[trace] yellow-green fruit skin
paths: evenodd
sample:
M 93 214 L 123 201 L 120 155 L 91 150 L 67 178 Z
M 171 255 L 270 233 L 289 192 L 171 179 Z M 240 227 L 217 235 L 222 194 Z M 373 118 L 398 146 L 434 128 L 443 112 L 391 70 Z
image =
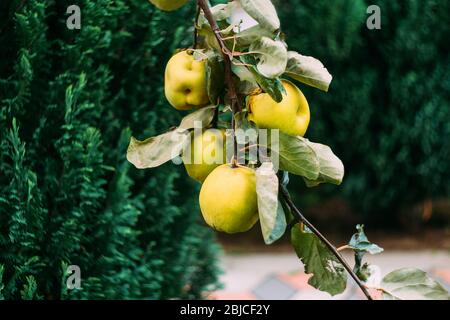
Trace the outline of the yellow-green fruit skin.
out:
M 192 178 L 202 183 L 212 171 L 220 165 L 226 163 L 226 145 L 225 130 L 209 129 L 200 134 L 195 135 L 193 130 L 191 137 L 190 143 L 187 147 L 190 152 L 184 151 L 182 157 L 188 175 Z
M 308 103 L 305 97 L 298 87 L 286 80 L 281 81 L 287 93 L 283 95 L 283 100 L 279 103 L 275 102 L 266 92 L 248 97 L 248 106 L 250 111 L 248 119 L 256 123 L 259 128 L 272 129 L 277 129 L 289 135 L 296 136 L 304 136 L 309 125 L 310 119 L 310 111 Z
M 149 0 L 150 2 L 160 9 L 166 11 L 171 11 L 176 10 L 182 6 L 190 0 Z
M 169 61 L 166 67 L 165 74 L 165 94 L 167 99 L 172 106 L 179 110 L 189 110 L 205 106 L 209 101 L 206 86 L 205 61 L 196 61 L 193 56 L 186 51 L 181 51 L 173 56 Z
M 229 163 L 218 167 L 210 173 L 204 182 L 201 189 L 199 198 L 201 211 L 206 223 L 216 230 L 232 234 L 247 231 L 252 228 L 259 218 L 257 204 L 256 184 L 255 171 L 249 168 L 240 166 L 233 168 Z

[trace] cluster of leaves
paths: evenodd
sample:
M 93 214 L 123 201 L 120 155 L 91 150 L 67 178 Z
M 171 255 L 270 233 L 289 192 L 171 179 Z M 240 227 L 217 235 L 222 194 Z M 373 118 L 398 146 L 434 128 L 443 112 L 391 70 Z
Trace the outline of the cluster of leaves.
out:
M 289 50 L 280 28 L 280 22 L 276 10 L 270 0 L 237 0 L 224 4 L 220 4 L 211 8 L 212 16 L 219 25 L 226 48 L 222 48 L 206 17 L 201 13 L 196 27 L 201 38 L 193 49 L 195 60 L 206 60 L 207 89 L 211 105 L 187 115 L 178 127 L 164 134 L 140 142 L 132 137 L 127 154 L 128 160 L 139 168 L 153 168 L 179 156 L 190 131 L 198 121 L 205 128 L 215 125 L 229 127 L 224 120 L 232 110 L 224 81 L 223 54 L 227 54 L 232 64 L 232 71 L 241 103 L 245 106 L 245 96 L 265 91 L 278 103 L 283 99 L 284 89 L 281 83 L 281 77 L 287 77 L 323 91 L 328 91 L 332 77 L 320 61 Z M 307 139 L 280 133 L 276 149 L 272 141 L 260 146 L 272 151 L 279 161 L 280 168 L 284 173 L 282 185 L 287 186 L 289 173 L 301 176 L 309 188 L 324 183 L 341 184 L 344 173 L 343 164 L 327 146 L 311 142 Z M 344 292 L 347 282 L 347 274 L 338 257 L 311 231 L 300 222 L 291 227 L 291 240 L 297 254 L 304 264 L 306 273 L 312 274 L 309 283 L 316 288 L 334 295 Z M 271 162 L 266 159 L 256 164 L 251 164 L 256 170 L 256 188 L 261 227 L 264 240 L 267 244 L 271 244 L 280 238 L 286 231 L 289 221 L 295 220 L 288 205 L 279 194 L 280 181 Z M 427 298 L 449 298 L 448 294 L 442 287 L 419 270 L 401 269 L 387 275 L 377 287 L 387 299 L 401 299 L 414 297 Z M 362 260 L 366 253 L 376 254 L 384 250 L 370 242 L 365 235 L 361 225 L 346 247 L 355 251 L 355 262 L 354 271 L 361 280 L 369 283 L 374 269 Z M 245 110 L 231 115 L 239 126 L 248 127 L 255 126 L 246 121 Z M 219 113 L 219 121 L 213 122 L 215 113 Z
M 355 261 L 354 271 L 368 288 L 379 291 L 385 300 L 409 300 L 426 299 L 449 300 L 450 294 L 444 287 L 427 275 L 424 271 L 413 268 L 403 268 L 390 272 L 382 278 L 378 267 L 361 262 L 365 254 L 378 254 L 384 250 L 377 245 L 370 242 L 365 234 L 362 225 L 357 225 L 357 231 L 345 247 L 354 251 Z M 295 251 L 305 266 L 305 272 L 312 275 L 308 283 L 318 289 L 334 295 L 341 293 L 345 290 L 347 283 L 347 276 L 342 265 L 317 236 L 300 223 L 292 227 L 291 234 Z
M 211 8 L 212 15 L 221 29 L 221 33 L 228 50 L 239 97 L 245 106 L 245 97 L 256 92 L 267 92 L 275 101 L 280 102 L 283 98 L 284 89 L 281 83 L 281 77 L 287 77 L 324 91 L 328 90 L 332 77 L 320 61 L 293 51 L 289 51 L 280 27 L 280 23 L 276 10 L 270 0 L 254 1 L 240 0 L 217 5 Z M 206 17 L 201 13 L 196 26 L 200 37 L 199 42 L 193 50 L 195 59 L 201 61 L 206 60 L 206 80 L 208 94 L 212 105 L 194 112 L 186 116 L 178 127 L 164 134 L 141 141 L 132 138 L 128 151 L 128 160 L 139 168 L 153 168 L 179 156 L 187 139 L 189 130 L 194 128 L 194 122 L 201 123 L 203 127 L 211 127 L 215 112 L 220 112 L 219 119 L 223 119 L 232 112 L 226 93 L 227 89 L 224 83 L 223 52 Z M 307 186 L 312 187 L 324 183 L 341 184 L 344 173 L 344 167 L 341 161 L 336 157 L 328 146 L 311 142 L 307 139 L 299 136 L 292 136 L 280 133 L 279 139 L 259 146 L 273 151 L 271 155 L 279 160 L 280 169 L 303 177 Z M 257 170 L 258 199 L 266 199 L 266 203 L 259 203 L 264 240 L 269 244 L 284 235 L 286 224 L 276 225 L 278 231 L 274 234 L 272 229 L 276 226 L 272 223 L 282 210 L 277 200 L 278 194 L 278 179 L 274 171 L 267 166 Z M 246 120 L 246 109 L 235 116 L 238 124 Z M 268 180 L 258 177 L 270 174 Z

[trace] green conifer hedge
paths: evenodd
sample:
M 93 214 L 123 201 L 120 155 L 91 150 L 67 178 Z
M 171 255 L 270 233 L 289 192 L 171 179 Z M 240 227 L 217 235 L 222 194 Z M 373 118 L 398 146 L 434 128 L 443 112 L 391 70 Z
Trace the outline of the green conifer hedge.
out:
M 182 168 L 170 165 L 157 170 L 138 171 L 125 158 L 131 132 L 138 137 L 151 136 L 180 121 L 167 105 L 162 90 L 164 65 L 176 48 L 185 44 L 191 33 L 186 27 L 194 14 L 194 6 L 169 14 L 158 11 L 144 0 L 106 0 L 90 1 L 42 0 L 20 1 L 1 1 L 0 9 L 0 298 L 9 299 L 130 299 L 198 298 L 217 283 L 216 248 L 211 231 L 200 225 L 200 217 L 195 192 L 190 192 L 198 186 L 185 179 L 180 179 Z M 81 7 L 81 30 L 69 30 L 66 26 L 66 7 L 75 3 Z M 68 265 L 77 265 L 81 268 L 82 290 L 68 290 L 66 284 Z
M 281 12 L 284 30 L 289 38 L 292 49 L 316 57 L 324 62 L 334 77 L 329 94 L 323 95 L 302 85 L 311 105 L 311 122 L 308 137 L 329 144 L 344 163 L 347 172 L 341 187 L 321 187 L 319 191 L 325 190 L 333 194 L 343 195 L 358 212 L 386 224 L 391 224 L 398 213 L 429 198 L 450 197 L 450 29 L 447 22 L 450 9 L 450 2 L 441 0 L 416 0 L 400 1 L 378 0 L 352 0 L 318 1 L 276 0 L 275 3 Z M 378 5 L 381 10 L 381 30 L 369 30 L 366 26 L 368 5 Z M 305 193 L 305 189 L 299 189 L 299 194 Z

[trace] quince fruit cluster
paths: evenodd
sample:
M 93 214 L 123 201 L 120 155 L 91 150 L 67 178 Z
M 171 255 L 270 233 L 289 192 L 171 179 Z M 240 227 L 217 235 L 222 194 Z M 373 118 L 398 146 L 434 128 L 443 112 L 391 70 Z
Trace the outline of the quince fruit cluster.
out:
M 202 214 L 206 222 L 216 230 L 228 233 L 246 232 L 258 221 L 258 213 L 255 172 L 252 168 L 226 163 L 226 154 L 225 131 L 217 129 L 204 129 L 201 135 L 195 136 L 191 134 L 190 144 L 184 151 L 182 157 L 188 175 L 202 183 L 199 199 Z M 282 101 L 277 103 L 268 94 L 263 92 L 251 95 L 247 99 L 248 120 L 254 122 L 259 128 L 270 129 L 277 129 L 289 135 L 298 136 L 305 136 L 310 120 L 310 110 L 307 100 L 299 88 L 290 81 L 282 80 L 285 91 Z M 170 104 L 177 110 L 192 110 L 207 106 L 209 102 L 206 84 L 206 61 L 197 61 L 190 51 L 181 51 L 173 56 L 168 62 L 165 73 L 165 95 Z M 184 1 L 174 1 L 180 3 Z

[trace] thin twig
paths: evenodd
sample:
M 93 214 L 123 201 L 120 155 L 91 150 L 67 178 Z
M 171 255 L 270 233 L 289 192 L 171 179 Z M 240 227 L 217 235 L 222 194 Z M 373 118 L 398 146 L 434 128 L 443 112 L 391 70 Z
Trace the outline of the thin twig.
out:
M 198 28 L 198 23 L 201 11 L 199 6 L 197 5 L 196 15 L 195 17 L 194 24 L 194 28 L 193 45 L 193 49 L 197 49 L 198 43 L 198 35 L 199 37 Z
M 197 0 L 198 7 L 202 10 L 215 35 L 216 38 L 221 49 L 224 60 L 225 82 L 228 88 L 228 93 L 233 113 L 232 122 L 234 146 L 233 151 L 233 166 L 236 166 L 237 152 L 237 143 L 235 133 L 235 114 L 242 110 L 235 86 L 232 77 L 232 71 L 231 67 L 233 54 L 227 47 L 224 41 L 224 38 L 217 23 L 214 18 L 206 0 Z M 294 204 L 291 199 L 288 191 L 285 186 L 281 185 L 282 194 L 290 208 L 297 214 L 299 221 L 303 223 L 321 239 L 343 265 L 358 285 L 369 300 L 373 300 L 365 286 L 356 275 L 351 268 L 331 243 L 306 219 Z
M 329 242 L 327 238 L 321 234 L 315 226 L 307 220 L 293 202 L 287 189 L 284 185 L 280 184 L 280 189 L 283 197 L 290 208 L 296 215 L 299 222 L 301 222 L 311 230 L 329 249 L 336 257 L 341 263 L 344 267 L 360 288 L 368 300 L 373 300 L 365 285 L 358 277 L 342 256 L 333 245 Z
M 224 65 L 225 83 L 228 89 L 228 95 L 232 109 L 233 114 L 232 118 L 233 144 L 233 158 L 232 165 L 236 167 L 237 151 L 237 142 L 235 132 L 236 128 L 235 126 L 236 124 L 234 118 L 236 113 L 240 112 L 242 109 L 235 86 L 232 76 L 232 70 L 231 66 L 232 62 L 232 53 L 227 47 L 223 39 L 223 36 L 217 23 L 214 18 L 209 5 L 206 0 L 197 0 L 197 3 L 203 12 L 205 17 L 210 25 L 214 33 L 222 52 L 222 55 L 224 59 Z

